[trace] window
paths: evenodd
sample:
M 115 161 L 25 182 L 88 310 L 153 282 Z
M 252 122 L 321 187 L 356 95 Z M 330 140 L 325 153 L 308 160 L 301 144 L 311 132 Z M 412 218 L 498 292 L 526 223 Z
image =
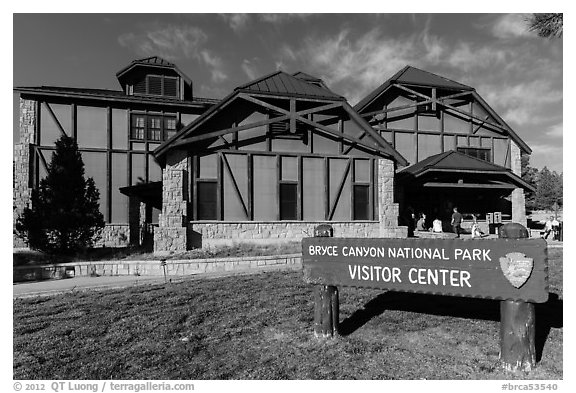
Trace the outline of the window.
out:
M 489 162 L 491 161 L 490 150 L 489 148 L 477 148 L 463 147 L 459 147 L 458 146 L 457 151 L 476 158 Z
M 197 184 L 197 216 L 198 220 L 217 220 L 217 183 L 214 181 L 198 181 Z
M 297 184 L 287 183 L 280 183 L 280 220 L 297 220 Z
M 146 116 L 144 115 L 134 115 L 132 118 L 132 127 L 131 138 L 133 139 L 144 140 L 145 130 Z
M 166 139 L 170 138 L 176 134 L 176 118 L 167 117 L 165 119 L 164 117 L 166 134 Z
M 149 119 L 149 132 L 148 139 L 150 140 L 157 141 L 161 141 L 162 139 L 162 118 L 160 117 L 155 116 L 153 117 L 151 116 L 147 119 Z
M 133 94 L 141 94 L 172 97 L 178 97 L 178 82 L 179 78 L 160 75 L 147 75 L 133 84 Z
M 353 216 L 353 220 L 370 220 L 370 203 L 369 199 L 370 185 L 360 185 L 356 184 L 353 188 L 354 197 Z
M 176 133 L 176 118 L 172 116 L 151 115 L 141 114 L 133 114 L 131 122 L 131 131 L 130 135 L 132 140 L 144 140 L 161 142 L 165 140 Z

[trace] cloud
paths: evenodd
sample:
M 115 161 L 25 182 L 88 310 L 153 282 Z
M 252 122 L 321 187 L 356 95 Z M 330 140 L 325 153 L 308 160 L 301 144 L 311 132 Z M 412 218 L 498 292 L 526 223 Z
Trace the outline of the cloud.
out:
M 559 123 L 551 127 L 550 128 L 546 133 L 547 136 L 558 138 L 562 138 L 563 136 L 563 123 Z
M 492 47 L 477 47 L 469 43 L 461 42 L 456 47 L 451 53 L 447 60 L 448 64 L 453 67 L 468 71 L 474 68 L 484 68 L 488 66 L 492 66 L 505 63 L 506 57 L 506 51 Z
M 527 82 L 521 82 L 514 84 L 501 83 L 496 85 L 491 84 L 478 86 L 477 90 L 496 111 L 503 113 L 504 120 L 513 122 L 519 125 L 527 125 L 533 123 L 540 124 L 544 121 L 549 119 L 549 112 L 551 107 L 557 106 L 561 106 L 563 95 L 561 88 L 554 87 L 548 79 L 538 79 Z
M 199 58 L 199 51 L 201 47 L 207 39 L 207 35 L 199 28 L 194 26 L 167 26 L 150 31 L 139 33 L 130 33 L 122 34 L 118 39 L 119 45 L 129 48 L 134 48 L 138 54 L 148 56 L 157 55 L 170 60 L 173 60 L 185 55 L 186 58 Z
M 299 14 L 293 13 L 278 13 L 276 14 L 258 14 L 259 19 L 264 22 L 275 24 L 287 22 L 293 20 L 303 20 L 315 14 L 309 14 L 303 13 Z
M 546 165 L 551 170 L 556 171 L 559 173 L 564 171 L 562 166 L 563 158 L 563 149 L 562 145 L 556 145 L 544 143 L 529 143 L 532 150 L 532 153 L 530 159 L 531 166 L 538 168 L 542 168 Z
M 215 83 L 219 83 L 227 79 L 228 79 L 228 75 L 224 73 L 224 67 L 222 59 L 219 57 L 214 55 L 209 51 L 205 49 L 200 52 L 203 61 L 209 66 L 211 74 L 211 78 Z
M 240 13 L 236 14 L 219 14 L 226 22 L 230 27 L 230 28 L 236 32 L 242 31 L 247 25 L 251 18 L 249 14 Z
M 492 27 L 492 34 L 496 37 L 505 39 L 510 38 L 535 36 L 528 31 L 528 23 L 526 20 L 528 14 L 507 14 L 498 18 Z
M 246 59 L 244 59 L 242 63 L 241 67 L 244 73 L 248 76 L 249 80 L 253 80 L 257 78 L 259 75 L 255 66 L 250 60 Z
M 353 38 L 350 29 L 341 30 L 338 34 L 324 37 L 309 37 L 304 40 L 301 47 L 296 48 L 285 45 L 281 47 L 275 60 L 277 67 L 298 63 L 300 67 L 307 67 L 302 70 L 323 78 L 330 87 L 347 97 L 351 103 L 356 102 L 366 94 L 407 64 L 418 64 L 428 62 L 437 62 L 445 49 L 442 41 L 426 32 L 396 39 L 388 38 L 378 26 L 359 37 Z

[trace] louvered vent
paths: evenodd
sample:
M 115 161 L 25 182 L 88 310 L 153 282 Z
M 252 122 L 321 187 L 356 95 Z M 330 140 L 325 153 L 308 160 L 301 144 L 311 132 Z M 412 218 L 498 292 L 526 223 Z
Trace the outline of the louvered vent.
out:
M 141 79 L 135 82 L 133 89 L 134 94 L 146 94 L 146 79 L 144 78 Z
M 158 95 L 162 95 L 162 77 L 160 76 L 148 76 L 148 94 Z
M 284 139 L 301 139 L 307 135 L 308 127 L 307 125 L 298 121 L 296 123 L 296 132 L 291 134 L 288 120 L 287 121 L 270 124 L 270 132 L 273 138 Z
M 177 78 L 173 78 L 165 77 L 164 82 L 164 95 L 167 96 L 173 97 L 177 97 L 177 90 L 178 92 L 177 85 Z

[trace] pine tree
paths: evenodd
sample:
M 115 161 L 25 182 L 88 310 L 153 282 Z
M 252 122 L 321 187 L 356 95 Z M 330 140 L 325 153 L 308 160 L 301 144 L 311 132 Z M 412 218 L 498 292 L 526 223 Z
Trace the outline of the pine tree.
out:
M 551 172 L 546 166 L 539 172 L 538 181 L 538 185 L 535 196 L 535 203 L 539 209 L 551 209 L 554 207 L 554 203 L 562 204 L 562 177 L 555 172 Z
M 100 231 L 104 226 L 103 216 L 99 210 L 99 193 L 92 178 L 85 179 L 84 164 L 76 143 L 73 138 L 62 136 L 56 143 L 56 149 L 49 164 L 47 177 L 41 180 L 38 188 L 33 191 L 31 201 L 33 207 L 25 209 L 21 217 L 17 220 L 16 227 L 17 233 L 28 242 L 31 248 L 47 251 L 67 254 L 91 247 L 97 239 Z
M 563 33 L 563 13 L 535 13 L 528 19 L 529 27 L 529 31 L 535 31 L 541 37 L 551 38 L 556 37 L 562 37 Z
M 521 178 L 536 189 L 537 189 L 538 169 L 530 166 L 529 163 L 530 155 L 521 155 Z M 526 209 L 528 210 L 532 210 L 537 208 L 535 198 L 535 192 L 527 190 L 525 191 Z

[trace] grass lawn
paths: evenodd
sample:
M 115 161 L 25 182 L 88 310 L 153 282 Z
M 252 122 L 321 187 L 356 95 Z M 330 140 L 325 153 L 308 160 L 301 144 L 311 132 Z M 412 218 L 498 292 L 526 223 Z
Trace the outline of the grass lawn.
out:
M 301 272 L 279 272 L 183 282 L 178 284 L 146 286 L 98 292 L 88 292 L 14 301 L 14 379 L 358 379 L 562 379 L 563 328 L 562 301 L 562 249 L 549 249 L 551 293 L 550 302 L 536 306 L 538 366 L 529 373 L 506 373 L 498 367 L 499 337 L 499 301 L 397 293 L 347 288 L 340 289 L 341 336 L 333 340 L 318 340 L 313 337 L 313 288 L 303 282 Z

